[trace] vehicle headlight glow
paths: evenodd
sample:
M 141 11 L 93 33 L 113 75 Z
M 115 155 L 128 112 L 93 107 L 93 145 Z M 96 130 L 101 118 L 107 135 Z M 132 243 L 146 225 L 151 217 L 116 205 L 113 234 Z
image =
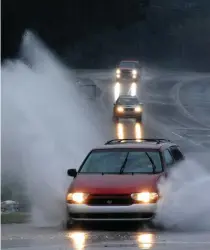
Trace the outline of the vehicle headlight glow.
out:
M 122 123 L 118 123 L 117 126 L 117 135 L 118 139 L 124 139 L 124 127 Z
M 136 107 L 135 108 L 135 112 L 141 112 L 142 110 L 143 109 L 139 106 L 138 106 Z
M 137 70 L 133 69 L 135 70 L 132 70 L 132 74 L 135 75 L 137 74 Z
M 138 236 L 137 240 L 139 244 L 140 249 L 151 249 L 153 246 L 155 242 L 155 235 L 151 233 L 142 233 Z
M 116 72 L 116 74 L 120 74 L 120 69 L 117 69 Z
M 122 106 L 118 106 L 117 109 L 118 112 L 123 112 L 124 110 Z
M 75 249 L 81 250 L 85 248 L 85 242 L 87 238 L 87 234 L 83 232 L 72 232 L 74 233 L 70 233 L 67 235 L 70 240 L 71 238 L 71 240 L 73 244 Z
M 84 203 L 88 196 L 88 194 L 83 193 L 79 193 L 79 192 L 77 193 L 68 193 L 67 195 L 67 199 L 66 197 L 67 202 L 70 201 L 68 202 L 73 202 L 81 204 Z
M 154 192 L 143 192 L 139 193 L 135 193 L 131 194 L 132 199 L 134 199 L 136 201 L 145 203 L 149 203 L 156 202 L 158 198 L 158 194 Z
M 131 90 L 131 96 L 135 96 L 136 95 L 137 85 L 134 81 L 131 86 L 130 92 Z
M 114 89 L 114 97 L 115 101 L 116 101 L 120 94 L 120 83 L 118 82 L 116 82 Z

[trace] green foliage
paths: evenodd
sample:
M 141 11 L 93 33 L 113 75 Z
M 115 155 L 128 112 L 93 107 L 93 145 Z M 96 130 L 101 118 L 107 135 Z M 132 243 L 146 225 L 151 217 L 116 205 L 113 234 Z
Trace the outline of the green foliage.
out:
M 1 213 L 1 224 L 8 224 L 17 223 L 15 224 L 25 223 L 29 221 L 30 217 L 31 216 L 27 213 L 24 213 L 17 212 L 13 213 Z

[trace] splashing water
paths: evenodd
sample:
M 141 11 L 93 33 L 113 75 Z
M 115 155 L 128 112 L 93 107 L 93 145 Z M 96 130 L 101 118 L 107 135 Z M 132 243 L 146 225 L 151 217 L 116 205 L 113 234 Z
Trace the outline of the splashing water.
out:
M 78 167 L 86 154 L 92 147 L 104 142 L 104 134 L 106 133 L 103 129 L 104 125 L 100 120 L 100 115 L 92 108 L 93 104 L 81 97 L 76 85 L 74 76 L 63 66 L 56 59 L 34 35 L 27 32 L 23 40 L 22 56 L 30 67 L 19 60 L 13 61 L 8 61 L 2 68 L 2 168 L 8 179 L 15 179 L 25 183 L 27 192 L 32 204 L 32 217 L 33 225 L 38 226 L 51 226 L 58 225 L 63 219 L 65 215 L 65 195 L 67 186 L 70 182 L 70 178 L 66 176 L 66 169 Z
M 209 193 L 210 181 L 210 175 L 208 171 L 196 161 L 187 159 L 185 163 L 181 163 L 177 168 L 173 169 L 167 179 L 162 179 L 159 185 L 160 194 L 162 195 L 163 199 L 159 202 L 158 206 L 156 219 L 156 223 L 163 225 L 167 229 L 190 231 L 206 230 L 210 230 L 210 197 Z

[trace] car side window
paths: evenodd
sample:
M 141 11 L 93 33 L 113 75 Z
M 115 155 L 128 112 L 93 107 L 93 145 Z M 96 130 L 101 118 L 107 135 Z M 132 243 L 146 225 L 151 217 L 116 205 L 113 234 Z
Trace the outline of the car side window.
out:
M 180 161 L 184 159 L 184 157 L 182 153 L 181 152 L 178 147 L 171 147 L 170 150 L 172 155 L 175 160 L 176 161 Z
M 165 162 L 167 166 L 167 167 L 171 167 L 172 166 L 174 162 L 173 158 L 168 149 L 167 149 L 163 152 L 164 160 L 165 158 Z

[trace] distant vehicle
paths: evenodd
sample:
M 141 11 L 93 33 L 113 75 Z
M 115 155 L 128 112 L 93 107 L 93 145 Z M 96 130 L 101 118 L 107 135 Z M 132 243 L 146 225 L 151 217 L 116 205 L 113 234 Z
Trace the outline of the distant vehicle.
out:
M 15 212 L 19 211 L 19 202 L 11 200 L 5 200 L 7 201 L 2 201 L 1 204 L 1 211 L 4 212 Z
M 116 82 L 120 82 L 121 83 L 125 82 L 132 83 L 130 82 L 135 82 L 139 81 L 140 75 L 140 65 L 139 61 L 132 61 L 124 60 L 126 61 L 121 61 L 118 65 L 116 71 Z
M 123 95 L 119 96 L 119 97 L 114 104 L 113 111 L 113 120 L 116 122 L 118 122 L 120 118 L 131 118 L 136 119 L 137 122 L 142 122 L 143 108 L 143 103 L 141 103 L 137 97 L 138 96 Z
M 68 175 L 74 178 L 68 189 L 66 197 L 67 213 L 68 217 L 66 225 L 70 229 L 76 222 L 113 221 L 133 221 L 137 223 L 141 221 L 152 221 L 156 213 L 157 203 L 159 199 L 161 199 L 158 188 L 158 183 L 161 177 L 167 177 L 170 169 L 180 162 L 184 160 L 184 156 L 177 145 L 165 139 L 143 139 L 139 140 L 133 139 L 117 139 L 106 142 L 105 145 L 92 149 L 85 158 L 78 171 L 75 169 L 69 169 L 67 172 Z

